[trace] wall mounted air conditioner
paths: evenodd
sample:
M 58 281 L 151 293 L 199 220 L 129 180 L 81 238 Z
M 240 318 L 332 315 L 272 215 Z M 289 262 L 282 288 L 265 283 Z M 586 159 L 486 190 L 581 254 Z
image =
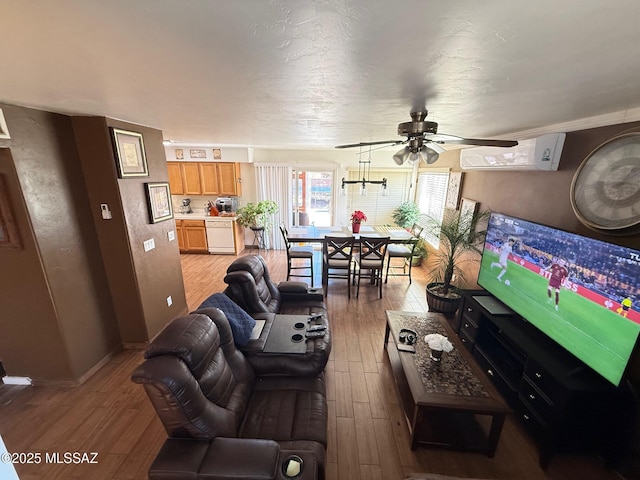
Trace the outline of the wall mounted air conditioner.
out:
M 530 139 L 520 141 L 516 147 L 476 147 L 461 149 L 460 154 L 460 165 L 463 170 L 533 170 L 554 171 L 558 169 L 559 162 L 566 135 L 565 133 L 553 133 Z

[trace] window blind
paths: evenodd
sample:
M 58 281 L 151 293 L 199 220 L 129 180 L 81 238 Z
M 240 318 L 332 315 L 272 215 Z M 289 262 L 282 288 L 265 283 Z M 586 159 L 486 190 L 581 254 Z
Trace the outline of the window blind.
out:
M 444 214 L 448 183 L 449 173 L 433 172 L 435 173 L 426 172 L 418 174 L 417 187 L 417 197 L 416 202 L 418 205 L 422 218 L 420 223 L 425 223 L 424 217 L 428 217 L 441 222 Z M 437 249 L 439 246 L 439 239 L 425 231 L 424 238 Z
M 364 212 L 367 217 L 367 223 L 371 225 L 394 225 L 392 214 L 394 209 L 402 203 L 410 184 L 410 172 L 403 171 L 395 172 L 371 170 L 366 180 L 381 180 L 386 177 L 389 194 L 388 196 L 381 196 L 382 186 L 367 184 L 367 196 L 359 196 L 360 185 L 354 184 L 346 186 L 347 196 L 347 204 L 349 215 L 356 210 L 360 210 Z M 348 180 L 358 180 L 358 171 L 350 171 L 348 174 Z

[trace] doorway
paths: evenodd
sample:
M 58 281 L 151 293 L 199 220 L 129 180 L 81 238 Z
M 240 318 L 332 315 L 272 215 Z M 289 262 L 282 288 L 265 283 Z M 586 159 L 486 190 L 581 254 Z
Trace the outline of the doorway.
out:
M 292 226 L 299 226 L 312 225 L 319 226 L 331 226 L 333 219 L 333 178 L 335 174 L 331 171 L 292 170 L 292 184 L 293 213 Z

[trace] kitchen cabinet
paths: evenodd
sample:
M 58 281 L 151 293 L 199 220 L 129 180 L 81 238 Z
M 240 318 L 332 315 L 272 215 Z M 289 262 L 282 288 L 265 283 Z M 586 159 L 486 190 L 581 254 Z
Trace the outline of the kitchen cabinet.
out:
M 215 163 L 203 163 L 205 162 L 199 164 L 199 169 L 201 188 L 201 193 L 204 195 L 221 195 L 219 184 L 218 165 Z
M 181 253 L 208 253 L 208 249 L 205 222 L 202 220 L 176 220 L 176 226 L 179 248 Z
M 221 162 L 217 163 L 219 188 L 220 190 L 220 195 L 231 196 L 240 196 L 242 192 L 240 177 L 240 163 Z
M 182 178 L 181 164 L 177 162 L 167 162 L 168 182 L 169 180 L 171 194 L 176 195 L 180 195 L 184 194 L 184 188 Z
M 199 163 L 193 162 L 194 163 L 185 162 L 181 164 L 182 177 L 184 190 L 184 195 L 198 195 L 202 194 L 202 191 L 200 175 L 200 168 Z
M 231 162 L 167 162 L 167 167 L 171 193 L 178 195 L 207 195 L 230 196 L 238 196 L 242 194 L 240 179 L 240 164 Z

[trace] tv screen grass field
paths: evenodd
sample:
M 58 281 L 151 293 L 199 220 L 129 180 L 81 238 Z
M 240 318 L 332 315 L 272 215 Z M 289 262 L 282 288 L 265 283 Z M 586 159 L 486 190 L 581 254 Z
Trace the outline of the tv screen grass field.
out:
M 640 252 L 522 220 L 494 213 L 490 220 L 477 283 L 613 384 L 618 385 L 624 373 L 640 332 L 640 314 L 637 307 L 640 275 Z

